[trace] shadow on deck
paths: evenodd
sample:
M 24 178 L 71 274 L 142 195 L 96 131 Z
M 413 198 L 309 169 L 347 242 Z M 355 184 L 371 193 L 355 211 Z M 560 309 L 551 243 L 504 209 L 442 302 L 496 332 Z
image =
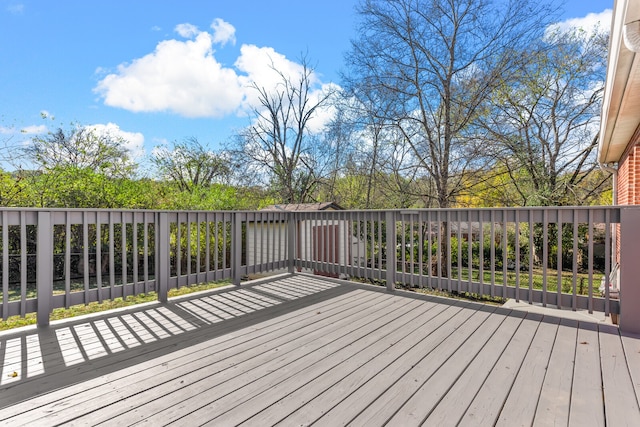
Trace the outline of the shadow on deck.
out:
M 640 339 L 622 335 L 612 326 L 512 310 L 499 307 L 401 292 L 389 295 L 384 289 L 302 275 L 293 275 L 174 300 L 166 304 L 153 304 L 59 323 L 45 329 L 28 329 L 0 335 L 0 422 L 6 425 L 132 423 L 167 424 L 171 422 L 222 425 L 306 425 L 310 424 L 395 425 L 532 425 L 640 425 Z

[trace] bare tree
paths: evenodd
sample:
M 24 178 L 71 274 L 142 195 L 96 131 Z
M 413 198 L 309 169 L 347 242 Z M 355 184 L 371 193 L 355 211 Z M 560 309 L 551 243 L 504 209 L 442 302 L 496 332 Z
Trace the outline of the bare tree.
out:
M 279 75 L 279 84 L 274 88 L 267 88 L 254 83 L 253 88 L 257 91 L 259 104 L 253 111 L 254 123 L 239 134 L 239 146 L 236 151 L 240 163 L 255 176 L 267 176 L 280 201 L 286 203 L 301 203 L 310 199 L 314 188 L 320 181 L 329 156 L 326 151 L 335 148 L 323 141 L 319 134 L 311 132 L 310 123 L 321 109 L 327 105 L 333 92 L 314 88 L 314 71 L 303 57 L 300 74 L 292 77 L 279 70 L 272 68 Z
M 151 159 L 152 163 L 156 166 L 160 175 L 164 178 L 174 182 L 180 190 L 191 193 L 197 188 L 207 187 L 216 182 L 223 183 L 227 182 L 231 173 L 231 169 L 228 158 L 221 154 L 216 153 L 204 146 L 194 137 L 189 137 L 180 142 L 173 142 L 171 147 L 160 147 L 156 149 Z
M 549 35 L 522 53 L 531 57 L 518 71 L 513 79 L 505 80 L 495 95 L 492 113 L 486 127 L 492 140 L 497 142 L 498 158 L 497 166 L 508 173 L 512 184 L 521 198 L 520 205 L 552 205 L 581 204 L 598 195 L 607 177 L 601 176 L 599 182 L 590 184 L 592 191 L 584 191 L 581 185 L 597 166 L 595 156 L 598 138 L 599 118 L 606 70 L 607 36 L 601 32 L 586 34 L 582 29 Z
M 501 2 L 480 0 L 363 0 L 358 10 L 361 20 L 348 59 L 352 79 L 366 87 L 391 93 L 395 100 L 392 110 L 378 112 L 388 121 L 392 122 L 403 135 L 403 143 L 410 148 L 416 178 L 426 177 L 435 191 L 422 197 L 434 200 L 439 207 L 448 207 L 454 202 L 456 196 L 469 182 L 463 179 L 466 170 L 478 169 L 484 165 L 482 146 L 478 142 L 477 119 L 486 112 L 486 104 L 498 84 L 505 75 L 512 73 L 521 58 L 518 49 L 532 39 L 539 38 L 551 14 L 548 8 L 538 2 L 524 0 Z

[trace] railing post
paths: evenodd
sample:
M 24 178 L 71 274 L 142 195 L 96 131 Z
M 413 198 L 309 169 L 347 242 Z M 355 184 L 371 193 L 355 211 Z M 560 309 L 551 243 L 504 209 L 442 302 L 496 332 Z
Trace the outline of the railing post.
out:
M 157 254 L 157 258 L 155 267 L 156 271 L 156 285 L 158 296 L 158 300 L 163 303 L 168 302 L 168 284 L 170 276 L 170 238 L 168 212 L 161 212 L 156 216 L 157 236 L 157 243 L 158 247 Z
M 37 247 L 36 251 L 37 267 L 36 282 L 37 280 L 37 323 L 38 327 L 47 327 L 49 324 L 49 319 L 52 307 L 53 279 L 53 226 L 51 216 L 51 212 L 45 211 L 38 212 L 37 236 Z
M 621 331 L 634 334 L 640 334 L 640 264 L 638 261 L 640 258 L 640 226 L 640 207 L 620 207 L 620 278 L 619 282 L 620 292 L 620 314 L 619 327 Z
M 395 291 L 395 280 L 397 265 L 396 240 L 397 242 L 396 229 L 395 212 L 391 211 L 387 211 L 385 214 L 386 230 L 386 286 L 388 291 Z
M 242 223 L 241 212 L 233 212 L 232 223 L 231 248 L 232 275 L 233 285 L 239 286 L 241 282 L 241 268 L 242 246 L 242 229 L 241 227 Z
M 296 244 L 296 237 L 297 230 L 297 218 L 294 212 L 287 212 L 287 259 L 288 271 L 291 275 L 295 270 Z

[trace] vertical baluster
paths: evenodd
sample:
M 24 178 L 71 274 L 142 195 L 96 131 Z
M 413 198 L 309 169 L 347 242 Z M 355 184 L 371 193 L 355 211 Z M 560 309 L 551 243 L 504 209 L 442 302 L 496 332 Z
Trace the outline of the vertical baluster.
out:
M 405 284 L 407 283 L 407 261 L 406 257 L 407 253 L 407 242 L 406 240 L 407 232 L 406 228 L 407 226 L 403 216 L 401 216 L 400 225 L 400 229 L 402 230 L 402 234 L 400 238 L 402 255 L 400 259 L 402 263 L 402 283 Z
M 557 292 L 557 308 L 562 308 L 562 239 L 563 235 L 562 220 L 563 220 L 562 216 L 563 210 L 557 209 L 558 218 L 557 223 Z
M 181 260 L 182 255 L 181 244 L 181 214 L 178 212 L 176 215 L 176 275 L 177 277 L 176 288 L 180 288 L 182 271 Z
M 144 211 L 143 228 L 143 264 L 144 286 L 144 290 L 145 294 L 148 294 L 150 290 L 149 287 L 149 232 L 149 226 L 148 213 Z
M 515 298 L 516 302 L 520 302 L 520 238 L 520 230 L 519 209 L 516 209 L 515 212 L 515 241 L 514 245 L 515 251 L 515 288 Z
M 593 209 L 589 209 L 588 212 L 588 311 L 591 315 L 593 312 L 593 248 L 594 237 L 593 234 L 594 231 L 593 226 Z
M 437 264 L 437 278 L 438 290 L 442 291 L 442 255 L 441 257 L 442 251 L 442 223 L 441 212 L 439 209 L 437 212 L 437 223 L 438 231 L 436 256 Z
M 447 286 L 448 292 L 452 292 L 452 263 L 451 256 L 452 258 L 451 241 L 451 211 L 447 209 L 446 214 L 446 228 L 445 232 L 446 236 L 445 241 L 447 253 Z
M 503 264 L 502 268 L 503 272 L 503 277 L 502 290 L 503 292 L 502 297 L 507 299 L 507 284 L 508 276 L 507 278 L 508 258 L 508 245 L 507 222 L 507 210 L 502 210 L 502 236 L 503 258 Z
M 252 270 L 254 273 L 258 270 L 257 266 L 262 264 L 262 257 L 264 250 L 264 224 L 262 221 L 262 213 L 256 213 L 255 217 L 253 233 L 254 237 L 253 260 L 254 260 Z
M 8 212 L 3 210 L 2 213 L 2 292 L 3 298 L 2 302 L 3 310 L 3 320 L 8 319 L 9 285 L 9 242 L 8 231 L 9 227 L 8 222 Z
M 67 211 L 65 214 L 65 308 L 69 309 L 71 302 L 70 280 L 71 272 L 71 212 Z
M 229 238 L 230 229 L 231 225 L 229 221 L 229 214 L 225 213 L 223 216 L 223 234 L 222 261 L 222 265 L 223 269 L 227 269 L 229 265 L 228 266 L 227 247 L 227 242 Z
M 133 293 L 135 296 L 138 292 L 139 272 L 138 261 L 139 263 L 138 242 L 138 228 L 137 213 L 132 211 L 132 273 Z
M 192 258 L 191 241 L 192 229 L 191 212 L 187 212 L 186 217 L 186 250 L 187 254 L 186 267 L 187 283 L 186 281 L 187 286 L 192 284 L 191 276 L 192 278 Z
M 96 219 L 95 223 L 96 231 L 95 235 L 96 243 L 96 259 L 95 264 L 96 284 L 98 295 L 98 302 L 101 303 L 103 302 L 102 288 L 102 267 L 101 256 L 102 258 L 101 249 L 101 223 L 100 218 L 101 212 L 96 210 Z
M 491 208 L 490 215 L 490 290 L 490 294 L 492 298 L 495 297 L 495 272 L 496 262 L 495 255 L 496 250 L 495 243 L 495 210 Z
M 113 212 L 110 210 L 108 215 L 109 221 L 109 277 L 110 295 L 110 299 L 115 299 L 115 254 L 114 223 Z
M 462 260 L 462 211 L 458 210 L 456 214 L 457 224 L 457 286 L 457 291 L 460 293 L 462 290 L 462 273 L 463 269 Z
M 610 314 L 610 283 L 611 261 L 612 256 L 611 243 L 611 235 L 610 210 L 606 208 L 605 213 L 605 290 L 604 288 L 605 296 L 605 315 L 607 318 Z
M 351 264 L 350 275 L 354 277 L 358 276 L 359 272 L 360 260 L 360 249 L 363 243 L 359 233 L 357 218 L 357 214 L 351 211 L 348 216 L 350 231 L 353 242 L 351 246 L 352 252 L 351 256 L 352 260 Z
M 578 223 L 578 211 L 575 209 L 572 210 L 573 224 L 573 254 L 572 259 L 573 263 L 573 267 L 572 271 L 573 275 L 572 280 L 572 310 L 577 312 L 577 286 L 578 264 Z
M 83 211 L 81 216 L 82 220 L 82 249 L 83 269 L 82 273 L 83 277 L 83 283 L 84 293 L 83 297 L 85 305 L 90 302 L 89 297 L 89 237 L 88 224 L 89 220 L 87 211 Z
M 211 212 L 207 212 L 205 215 L 205 266 L 204 265 L 205 271 L 205 279 L 207 282 L 210 281 L 209 276 L 210 278 L 211 262 L 211 241 L 210 243 L 211 235 Z
M 201 260 L 202 252 L 201 254 L 202 249 L 201 240 L 201 224 L 202 226 L 201 217 L 201 213 L 196 211 L 196 242 L 197 240 L 196 247 L 196 278 L 195 282 L 200 284 L 201 280 Z
M 219 214 L 215 212 L 214 217 L 214 240 L 215 244 L 214 251 L 214 280 L 219 280 L 219 261 L 220 253 L 219 255 L 220 233 L 220 227 Z
M 420 212 L 418 218 L 418 226 L 419 230 L 418 243 L 418 270 L 419 268 L 418 285 L 422 290 L 424 282 L 424 273 L 423 269 L 424 265 L 423 259 L 424 253 L 424 237 L 425 223 L 424 212 Z
M 468 291 L 472 293 L 474 289 L 473 282 L 473 234 L 472 215 L 470 210 L 467 210 L 467 235 L 468 247 L 467 251 L 468 259 Z
M 528 241 L 529 249 L 528 275 L 529 283 L 528 300 L 529 304 L 533 304 L 533 268 L 534 244 L 534 231 L 533 214 L 533 210 L 529 210 L 529 243 Z
M 362 252 L 366 244 L 366 236 L 362 233 L 361 220 L 361 212 L 357 210 L 356 214 L 357 234 L 359 243 L 357 252 L 358 266 L 357 273 L 358 277 L 363 277 L 362 268 L 362 256 L 363 256 Z
M 27 284 L 28 258 L 28 250 L 26 226 L 26 213 L 23 209 L 20 213 L 20 236 L 21 245 L 20 243 L 21 253 L 21 295 L 20 314 L 23 318 L 26 314 Z
M 484 241 L 484 230 L 483 213 L 480 211 L 478 211 L 478 217 L 479 239 L 479 293 L 480 295 L 484 294 Z
M 127 264 L 126 238 L 127 230 L 126 217 L 125 212 L 121 212 L 121 244 L 122 266 L 122 290 L 123 300 L 126 300 L 127 292 L 126 293 L 127 285 L 127 271 L 128 273 Z
M 548 269 L 548 229 L 549 225 L 548 218 L 548 208 L 543 209 L 543 261 L 542 265 L 543 277 L 543 306 L 546 307 L 548 302 L 548 285 L 547 281 Z

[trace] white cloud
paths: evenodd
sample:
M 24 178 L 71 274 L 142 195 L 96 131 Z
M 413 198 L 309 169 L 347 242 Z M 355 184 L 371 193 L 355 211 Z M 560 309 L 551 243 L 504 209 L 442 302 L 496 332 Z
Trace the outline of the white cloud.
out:
M 599 13 L 590 13 L 583 17 L 572 18 L 550 25 L 545 31 L 545 37 L 549 37 L 552 33 L 563 33 L 570 30 L 577 29 L 581 29 L 587 34 L 592 34 L 596 31 L 609 33 L 612 19 L 612 9 L 606 9 Z
M 46 125 L 30 125 L 32 126 L 28 126 L 21 128 L 20 132 L 23 134 L 41 134 L 45 133 L 49 130 L 48 129 Z
M 204 117 L 219 118 L 231 115 L 246 115 L 252 107 L 258 105 L 258 93 L 252 88 L 252 84 L 269 89 L 277 87 L 283 80 L 279 73 L 295 81 L 299 79 L 303 69 L 302 65 L 288 58 L 271 47 L 260 47 L 249 44 L 242 45 L 238 56 L 232 66 L 223 65 L 215 56 L 214 46 L 235 43 L 235 27 L 219 18 L 212 22 L 213 32 L 200 31 L 193 25 L 186 23 L 176 26 L 176 32 L 189 40 L 166 40 L 159 42 L 153 52 L 117 67 L 117 71 L 104 76 L 93 90 L 104 99 L 106 105 L 136 112 L 168 112 L 187 117 Z M 313 73 L 311 80 L 313 90 L 312 97 L 318 96 L 325 89 L 317 75 Z M 317 115 L 328 117 L 328 113 Z
M 18 15 L 23 13 L 25 8 L 24 4 L 19 3 L 15 3 L 8 6 L 7 7 L 7 11 L 11 12 L 10 13 Z
M 133 160 L 135 160 L 143 158 L 145 154 L 144 143 L 144 137 L 142 133 L 124 131 L 116 124 L 110 122 L 106 124 L 97 124 L 85 126 L 85 128 L 96 133 L 97 134 L 121 139 L 123 141 L 123 145 L 129 152 Z
M 0 126 L 0 134 L 11 135 L 20 133 L 21 134 L 26 135 L 41 134 L 45 133 L 49 130 L 46 125 L 31 125 L 18 129 L 14 127 L 6 127 Z
M 107 75 L 94 90 L 102 96 L 106 105 L 117 107 L 136 112 L 153 112 L 166 111 L 189 117 L 220 117 L 234 113 L 242 101 L 243 92 L 234 69 L 223 67 L 213 56 L 211 35 L 203 31 L 192 40 L 183 41 L 167 40 L 159 43 L 154 52 L 135 60 L 130 64 L 123 64 L 118 67 L 117 73 Z
M 175 28 L 175 30 L 181 37 L 190 39 L 200 33 L 199 29 L 195 26 L 191 24 L 187 23 L 181 23 L 183 24 L 178 24 Z
M 234 46 L 236 42 L 235 33 L 235 27 L 229 23 L 217 17 L 212 23 L 210 27 L 214 30 L 213 37 L 213 42 L 222 46 L 229 42 Z

